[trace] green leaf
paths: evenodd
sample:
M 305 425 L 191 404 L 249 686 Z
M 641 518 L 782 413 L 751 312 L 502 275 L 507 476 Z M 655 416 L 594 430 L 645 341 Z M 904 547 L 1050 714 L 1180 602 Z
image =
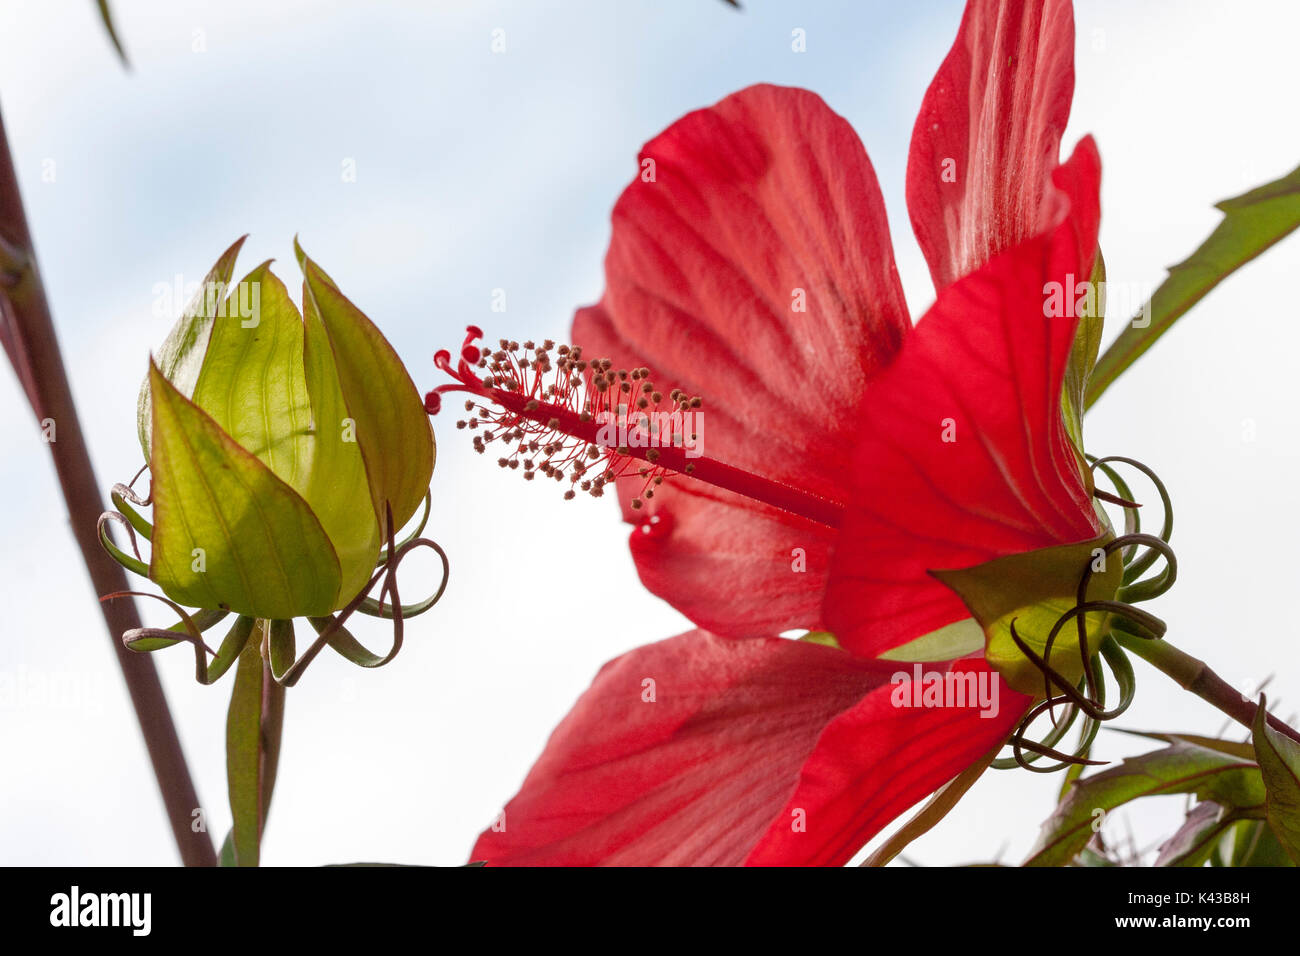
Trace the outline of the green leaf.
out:
M 1236 867 L 1293 867 L 1297 864 L 1290 859 L 1267 821 L 1248 820 L 1239 822 L 1231 837 L 1230 856 L 1230 865 Z
M 1075 866 L 1090 868 L 1108 868 L 1115 867 L 1120 865 L 1090 847 L 1085 847 L 1078 855 L 1074 862 Z
M 219 258 L 206 277 L 202 285 L 166 338 L 154 358 L 159 370 L 185 398 L 191 397 L 198 380 L 214 321 L 224 299 L 226 288 L 230 283 L 238 254 L 247 236 L 234 242 Z M 137 405 L 138 434 L 146 461 L 151 458 L 152 427 L 151 422 L 150 378 L 148 374 L 142 383 Z
M 1063 775 L 1062 783 L 1057 795 L 1058 802 L 1064 799 L 1070 788 L 1081 775 L 1084 769 L 1084 765 L 1079 763 L 1075 763 L 1068 766 Z M 1088 753 L 1083 753 L 1078 756 L 1088 760 Z
M 1202 800 L 1211 800 L 1239 812 L 1260 812 L 1266 795 L 1258 767 L 1250 761 L 1181 740 L 1163 749 L 1126 759 L 1117 767 L 1077 780 L 1040 830 L 1039 838 L 1024 865 L 1031 866 L 1061 866 L 1070 863 L 1092 837 L 1094 822 L 1118 806 L 1143 797 L 1167 794 L 1192 793 Z
M 1222 280 L 1300 226 L 1300 171 L 1299 167 L 1286 176 L 1216 205 L 1226 216 L 1206 241 L 1186 260 L 1170 268 L 1168 277 L 1155 292 L 1140 317 L 1144 327 L 1135 326 L 1136 318 L 1128 324 L 1098 361 L 1087 388 L 1086 407 L 1090 407 L 1116 378 L 1124 371 L 1184 314 Z
M 233 822 L 232 831 L 232 845 L 234 858 L 239 866 L 257 866 L 259 861 L 262 820 L 262 710 L 264 667 L 258 639 L 249 642 L 240 655 L 236 672 L 234 688 L 228 712 L 226 738 L 228 790 Z
M 1239 820 L 1239 816 L 1225 811 L 1223 807 L 1212 801 L 1202 801 L 1194 806 L 1177 832 L 1160 847 L 1155 865 L 1165 867 L 1200 867 L 1211 857 L 1222 834 Z
M 176 602 L 196 607 L 228 609 L 262 619 L 326 613 L 333 608 L 340 584 L 340 567 L 321 524 L 301 497 L 255 456 L 241 448 L 206 414 L 177 391 L 156 366 L 151 364 L 153 479 L 155 530 L 149 576 Z
M 334 363 L 353 436 L 364 460 L 376 518 L 387 539 L 386 508 L 392 506 L 394 535 L 414 514 L 428 491 L 435 455 L 432 429 L 420 395 L 399 357 L 374 324 L 340 292 L 336 285 L 305 253 L 295 239 L 295 248 L 304 277 L 303 310 L 309 354 L 320 348 L 320 353 L 309 357 L 307 365 Z M 318 429 L 343 429 L 344 422 L 317 419 Z
M 1121 728 L 1112 728 L 1118 732 L 1172 743 L 1181 741 L 1215 751 L 1247 761 L 1255 762 L 1255 751 L 1252 743 L 1192 734 L 1133 731 Z
M 1267 722 L 1266 699 L 1262 693 L 1253 724 L 1253 739 L 1259 764 L 1267 791 L 1267 821 L 1287 854 L 1294 861 L 1300 864 L 1300 744 L 1270 727 Z

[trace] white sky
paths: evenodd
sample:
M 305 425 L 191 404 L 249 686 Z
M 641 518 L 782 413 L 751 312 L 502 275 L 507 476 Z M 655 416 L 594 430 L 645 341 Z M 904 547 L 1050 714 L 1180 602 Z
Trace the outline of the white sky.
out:
M 104 490 L 138 469 L 133 405 L 146 360 L 171 323 L 152 314 L 155 284 L 197 280 L 236 235 L 252 232 L 242 266 L 273 255 L 291 278 L 294 234 L 394 341 L 422 389 L 438 381 L 429 358 L 475 321 L 498 335 L 564 338 L 573 308 L 598 298 L 610 206 L 633 173 L 638 146 L 680 115 L 757 80 L 808 86 L 856 125 L 882 181 L 908 300 L 918 316 L 933 297 L 902 203 L 908 136 L 923 90 L 955 35 L 961 3 L 750 2 L 742 15 L 713 0 L 488 3 L 118 0 L 118 20 L 134 69 L 120 69 L 88 1 L 0 2 L 0 95 L 65 353 Z M 612 502 L 572 501 L 488 467 L 438 419 L 441 444 L 430 532 L 453 557 L 452 582 L 440 606 L 408 626 L 407 647 L 389 668 L 366 672 L 325 654 L 289 696 L 282 763 L 263 856 L 268 864 L 313 864 L 364 859 L 456 865 L 518 784 L 552 728 L 606 658 L 687 628 L 680 616 L 639 587 Z M 1243 688 L 1273 673 L 1284 714 L 1300 706 L 1294 589 L 1297 315 L 1294 285 L 1300 242 L 1292 237 L 1222 286 L 1110 392 L 1086 424 L 1090 451 L 1138 456 L 1159 471 L 1175 496 L 1180 584 L 1153 609 L 1170 622 L 1170 638 Z M 1300 9 L 1290 2 L 1082 2 L 1078 4 L 1077 90 L 1067 149 L 1086 131 L 1096 134 L 1104 161 L 1102 243 L 1112 281 L 1154 284 L 1219 221 L 1212 203 L 1291 170 L 1300 158 L 1294 64 Z M 97 608 L 69 533 L 49 458 L 10 374 L 0 374 L 0 483 L 6 527 L 0 562 L 0 674 L 15 691 L 0 699 L 0 863 L 169 864 L 177 858 Z M 909 856 L 926 863 L 1019 858 L 1031 843 L 1060 778 L 993 773 Z M 222 735 L 230 684 L 196 686 L 187 650 L 156 654 L 215 838 L 228 828 Z M 1139 663 L 1140 694 L 1125 727 L 1214 732 L 1219 715 Z M 1153 840 L 1174 827 L 1172 798 L 1133 815 L 1140 838 Z M 1118 734 L 1103 734 L 1100 753 L 1111 757 L 1144 749 Z M 508 314 L 489 312 L 491 289 L 507 289 Z M 789 51 L 792 28 L 807 30 L 807 53 Z M 507 53 L 490 53 L 492 29 L 506 30 Z M 357 182 L 340 181 L 346 159 L 356 161 Z

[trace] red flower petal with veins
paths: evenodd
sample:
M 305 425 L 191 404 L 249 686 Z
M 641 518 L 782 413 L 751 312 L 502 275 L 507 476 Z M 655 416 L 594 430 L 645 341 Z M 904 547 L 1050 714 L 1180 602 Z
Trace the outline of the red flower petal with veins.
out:
M 1058 163 L 1060 140 L 1067 123 L 1074 84 L 1072 7 L 1069 0 L 980 0 L 968 3 L 956 41 L 926 93 L 913 132 L 907 175 L 907 201 L 913 227 L 938 290 L 976 269 L 995 254 L 1044 229 L 1054 216 L 1050 175 Z
M 870 388 L 859 417 L 863 432 L 858 486 L 835 558 L 827 607 L 846 652 L 783 639 L 725 640 L 697 631 L 629 653 L 607 666 L 556 732 L 506 813 L 503 832 L 485 831 L 472 856 L 496 864 L 842 864 L 895 817 L 1005 740 L 1030 706 L 978 657 L 937 666 L 997 686 L 997 701 L 987 716 L 971 701 L 914 708 L 898 705 L 887 675 L 910 667 L 869 657 L 969 613 L 959 599 L 926 571 L 1095 536 L 1099 528 L 1060 420 L 1061 375 L 1076 320 L 1043 316 L 1043 285 L 1090 262 L 1095 253 L 1099 164 L 1090 139 L 1056 177 L 1070 215 L 1049 234 L 1021 244 L 949 288 L 908 340 L 895 364 Z M 940 443 L 938 410 L 950 411 L 963 440 Z M 647 678 L 654 682 L 655 702 L 641 698 Z M 934 605 L 944 614 L 935 624 L 925 617 Z
M 558 727 L 496 828 L 482 833 L 469 858 L 495 865 L 638 865 L 841 864 L 908 806 L 935 790 L 1003 740 L 1023 715 L 1029 699 L 1012 691 L 981 660 L 956 662 L 953 673 L 973 675 L 994 703 L 982 711 L 979 701 L 935 708 L 895 707 L 892 674 L 911 666 L 865 660 L 825 646 L 776 638 L 734 641 L 696 630 L 631 652 L 607 664 Z M 646 701 L 646 680 L 653 681 L 654 701 Z
M 1074 338 L 1077 316 L 1044 316 L 1050 282 L 1066 288 L 1073 304 L 1075 283 L 1090 277 L 1096 252 L 1100 166 L 1093 140 L 1086 137 L 1055 177 L 1069 212 L 1050 234 L 1035 237 L 994 258 L 977 272 L 947 287 L 910 336 L 895 363 L 872 384 L 861 410 L 853 499 L 835 550 L 824 615 L 843 647 L 872 657 L 971 614 L 961 599 L 928 571 L 971 567 L 1002 556 L 1094 538 L 1102 531 L 1065 430 L 1060 406 L 1064 370 Z
M 950 671 L 968 683 L 972 679 L 996 695 L 996 705 L 983 712 L 977 703 L 915 709 L 895 706 L 893 684 L 878 688 L 830 722 L 802 770 L 796 791 L 748 856 L 747 865 L 842 865 L 893 820 L 1006 740 L 1030 706 L 1031 699 L 1013 690 L 981 658 L 938 665 L 937 675 Z M 791 827 L 797 811 L 805 829 Z
M 795 791 L 802 770 L 827 724 L 888 681 L 891 670 L 822 645 L 775 638 L 733 642 L 696 630 L 628 653 L 607 664 L 556 730 L 516 796 L 505 808 L 503 829 L 484 831 L 470 858 L 505 865 L 742 864 Z M 653 681 L 654 701 L 646 701 L 647 680 Z
M 996 715 L 972 706 L 897 707 L 888 675 L 907 667 L 874 656 L 970 614 L 959 598 L 927 573 L 1095 536 L 1100 528 L 1060 415 L 1062 376 L 1077 320 L 1044 314 L 1048 283 L 1088 281 L 1097 247 L 1099 160 L 1086 139 L 1066 166 L 1055 165 L 1073 86 L 1071 7 L 1067 0 L 970 0 L 956 43 L 927 94 L 914 133 L 906 187 L 913 223 L 941 295 L 914 331 L 909 329 L 874 173 L 852 128 L 808 91 L 753 87 L 684 118 L 644 148 L 640 177 L 616 205 L 604 299 L 574 319 L 576 344 L 706 400 L 705 458 L 689 478 L 680 451 L 651 455 L 593 445 L 594 423 L 574 393 L 597 374 L 566 359 L 557 392 L 542 383 L 552 363 L 497 353 L 487 382 L 469 367 L 482 357 L 468 339 L 458 365 L 444 352 L 437 361 L 455 380 L 428 397 L 434 411 L 444 390 L 464 392 L 492 431 L 548 457 L 544 477 L 565 478 L 550 463 L 611 457 L 641 579 L 696 622 L 739 643 L 699 630 L 631 652 L 606 666 L 557 730 L 505 814 L 505 827 L 483 833 L 472 856 L 493 863 L 841 863 L 905 809 L 1004 742 L 1030 705 L 978 657 L 937 666 L 998 688 Z M 834 629 L 845 651 L 760 636 L 824 621 Z M 635 513 L 628 505 L 647 485 L 641 462 L 677 472 Z M 615 392 L 605 363 L 593 409 Z M 803 549 L 806 574 L 791 573 L 795 549 Z M 950 422 L 958 440 L 941 441 Z
M 809 91 L 757 85 L 681 119 L 641 150 L 643 176 L 626 189 L 614 208 L 612 240 L 605 262 L 607 289 L 600 304 L 577 313 L 572 336 L 588 355 L 613 357 L 620 365 L 649 367 L 654 379 L 705 396 L 702 448 L 707 456 L 834 501 L 845 501 L 855 410 L 868 380 L 893 357 L 910 325 L 893 258 L 884 207 L 870 162 L 853 128 Z M 702 626 L 728 636 L 763 636 L 817 624 L 831 528 L 681 476 L 665 483 L 635 519 L 654 534 L 632 533 L 632 548 L 644 584 Z M 796 548 L 806 556 L 806 573 L 791 573 Z M 620 496 L 625 503 L 642 485 L 625 483 Z

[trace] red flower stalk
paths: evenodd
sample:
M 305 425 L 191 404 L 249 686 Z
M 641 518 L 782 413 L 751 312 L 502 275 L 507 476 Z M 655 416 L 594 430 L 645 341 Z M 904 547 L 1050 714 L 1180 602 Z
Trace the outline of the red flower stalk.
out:
M 446 352 L 436 361 L 455 381 L 429 395 L 431 413 L 448 390 L 465 392 L 477 449 L 497 440 L 508 450 L 500 462 L 598 495 L 612 485 L 634 530 L 630 543 L 642 581 L 701 628 L 627 654 L 608 664 L 559 727 L 499 823 L 481 836 L 472 856 L 495 864 L 842 863 L 906 808 L 998 749 L 1033 704 L 1036 692 L 1006 653 L 1006 620 L 1033 621 L 1033 609 L 1074 592 L 1087 546 L 1108 539 L 1086 471 L 1062 420 L 1062 388 L 1078 318 L 1046 314 L 1045 292 L 1090 278 L 1096 256 L 1100 164 L 1091 138 L 1057 166 L 1073 85 L 1073 19 L 1068 0 L 970 0 L 955 43 L 926 94 L 913 134 L 906 197 L 939 297 L 913 329 L 896 273 L 883 204 L 868 156 L 850 126 L 810 92 L 758 85 L 683 118 L 642 149 L 641 174 L 616 203 L 603 300 L 575 316 L 573 350 L 506 342 L 484 354 L 473 328 L 455 368 Z M 988 643 L 924 665 L 925 681 L 894 679 L 974 617 Z M 689 423 L 654 432 L 654 412 L 707 417 L 707 455 Z M 796 628 L 833 631 L 840 648 L 772 636 Z M 638 440 L 611 439 L 602 424 Z

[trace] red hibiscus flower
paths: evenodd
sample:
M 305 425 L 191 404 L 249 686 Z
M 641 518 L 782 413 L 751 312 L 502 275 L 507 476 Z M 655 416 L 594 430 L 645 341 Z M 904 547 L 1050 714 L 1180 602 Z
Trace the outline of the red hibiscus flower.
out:
M 1073 87 L 1073 15 L 1067 0 L 971 0 L 953 47 L 926 94 L 913 134 L 907 181 L 908 209 L 937 287 L 937 301 L 913 329 L 896 273 L 884 209 L 874 173 L 856 133 L 812 92 L 755 86 L 683 118 L 643 148 L 639 176 L 616 203 L 602 302 L 578 312 L 572 333 L 580 349 L 511 343 L 485 353 L 473 328 L 455 368 L 445 352 L 437 362 L 457 380 L 430 393 L 430 412 L 448 391 L 465 392 L 477 449 L 499 441 L 502 464 L 594 493 L 618 492 L 641 580 L 701 628 L 627 654 L 608 664 L 558 728 L 499 823 L 482 835 L 472 856 L 496 864 L 841 864 L 909 806 L 995 754 L 1034 703 L 1035 685 L 1017 676 L 1004 631 L 1039 603 L 1075 592 L 1078 550 L 1107 536 L 1062 413 L 1062 388 L 1078 320 L 1044 311 L 1045 292 L 1090 278 L 1096 256 L 1100 163 L 1090 138 L 1057 165 Z M 664 409 L 681 415 L 654 446 L 599 431 Z M 839 647 L 773 637 L 795 627 L 832 631 Z M 976 644 L 954 654 L 952 638 L 975 618 Z

